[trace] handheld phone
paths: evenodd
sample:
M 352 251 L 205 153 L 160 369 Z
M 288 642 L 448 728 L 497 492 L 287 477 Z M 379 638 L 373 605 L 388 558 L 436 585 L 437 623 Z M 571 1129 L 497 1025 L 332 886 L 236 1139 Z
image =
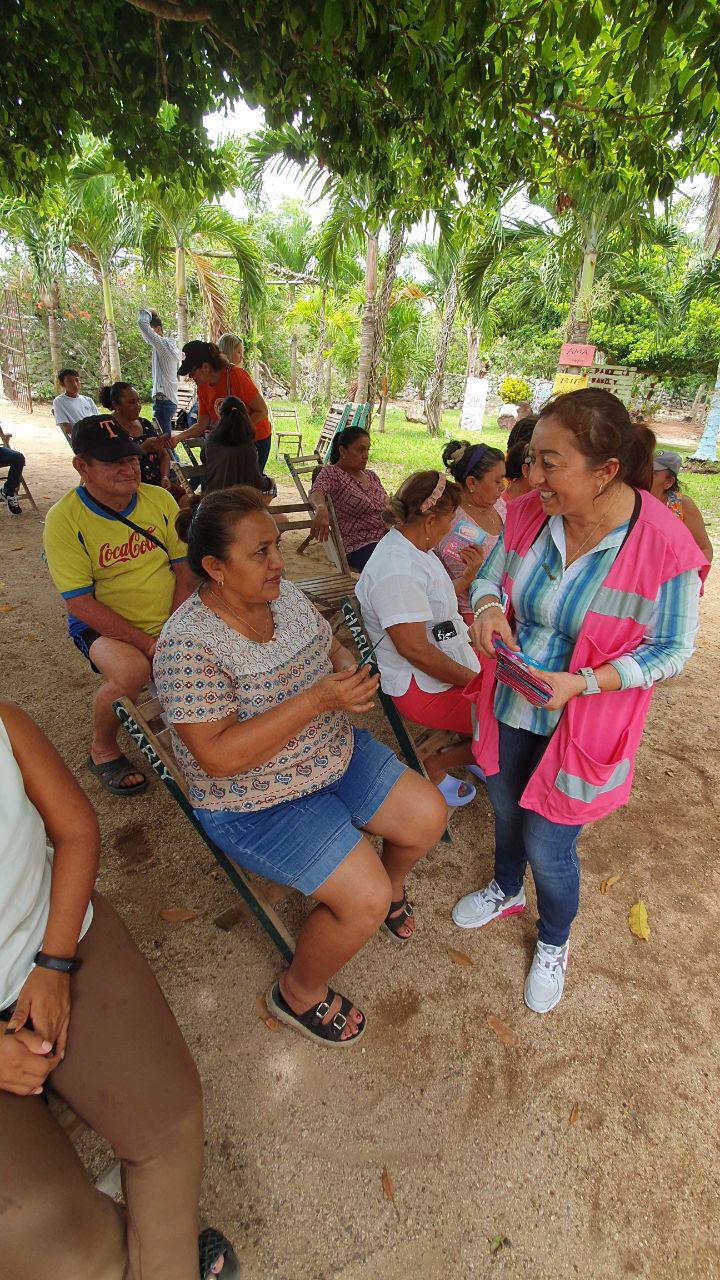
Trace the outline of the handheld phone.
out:
M 356 668 L 356 673 L 360 671 L 364 665 L 368 664 L 377 649 L 384 638 L 384 634 L 383 634 L 369 652 L 362 657 Z

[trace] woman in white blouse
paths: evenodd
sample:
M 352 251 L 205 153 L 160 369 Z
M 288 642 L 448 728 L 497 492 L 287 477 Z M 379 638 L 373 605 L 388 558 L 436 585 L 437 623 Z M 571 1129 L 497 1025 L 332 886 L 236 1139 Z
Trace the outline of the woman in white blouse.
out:
M 390 695 L 403 716 L 417 724 L 462 734 L 468 740 L 455 747 L 430 755 L 425 762 L 430 777 L 437 784 L 450 807 L 460 807 L 474 800 L 475 788 L 447 774 L 447 769 L 463 766 L 482 776 L 472 763 L 470 705 L 462 691 L 479 671 L 479 661 L 468 639 L 468 629 L 459 612 L 457 595 L 449 575 L 432 549 L 447 535 L 460 502 L 461 488 L 436 470 L 411 474 L 391 500 L 386 519 L 393 526 L 378 545 L 357 583 L 356 592 L 371 643 L 378 646 L 376 654 L 383 691 Z

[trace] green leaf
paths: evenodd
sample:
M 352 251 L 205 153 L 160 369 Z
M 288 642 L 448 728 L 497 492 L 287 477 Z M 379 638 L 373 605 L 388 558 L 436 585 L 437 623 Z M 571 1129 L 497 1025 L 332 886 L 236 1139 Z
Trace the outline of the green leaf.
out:
M 325 0 L 322 22 L 323 32 L 329 39 L 334 40 L 341 34 L 343 27 L 343 0 Z

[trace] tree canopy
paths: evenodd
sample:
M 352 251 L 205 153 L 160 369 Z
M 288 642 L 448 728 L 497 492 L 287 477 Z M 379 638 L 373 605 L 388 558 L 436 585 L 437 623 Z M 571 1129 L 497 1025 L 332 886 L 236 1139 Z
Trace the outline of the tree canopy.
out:
M 567 166 L 613 170 L 628 164 L 642 173 L 651 193 L 665 194 L 687 162 L 713 168 L 718 150 L 720 8 L 716 0 L 622 0 L 612 7 L 595 0 L 423 0 L 88 0 L 6 0 L 0 11 L 4 72 L 0 89 L 0 179 L 8 189 L 38 188 L 65 165 L 83 128 L 106 139 L 132 175 L 146 169 L 158 178 L 202 172 L 210 192 L 219 184 L 203 122 L 203 114 L 231 106 L 242 95 L 252 105 L 264 105 L 271 127 L 297 122 L 303 159 L 313 155 L 336 173 L 372 173 L 379 199 L 390 204 L 404 183 L 405 169 L 390 153 L 404 155 L 432 201 L 461 178 L 471 189 L 506 186 L 511 178 L 547 179 Z

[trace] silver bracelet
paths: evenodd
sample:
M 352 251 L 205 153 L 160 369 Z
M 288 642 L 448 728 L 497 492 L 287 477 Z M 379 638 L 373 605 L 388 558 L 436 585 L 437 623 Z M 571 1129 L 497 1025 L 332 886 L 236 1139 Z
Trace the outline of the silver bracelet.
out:
M 499 608 L 502 612 L 502 606 L 499 600 L 497 601 L 487 602 L 481 605 L 475 610 L 473 615 L 476 620 L 483 612 L 491 608 Z

